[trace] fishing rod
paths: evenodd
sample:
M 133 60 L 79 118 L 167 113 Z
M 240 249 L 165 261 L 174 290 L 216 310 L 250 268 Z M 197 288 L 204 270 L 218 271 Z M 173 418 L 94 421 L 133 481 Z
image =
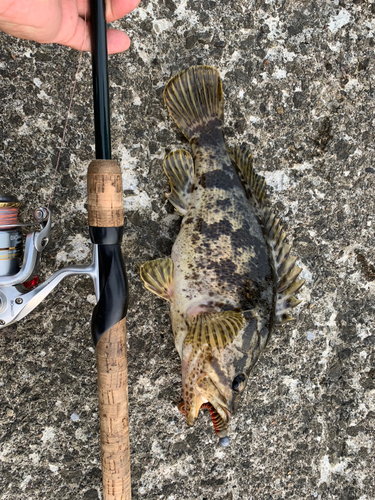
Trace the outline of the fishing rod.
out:
M 100 298 L 94 310 L 92 320 L 92 333 L 96 345 L 97 363 L 103 485 L 103 500 L 130 500 L 131 496 L 127 368 L 126 333 L 126 315 L 128 304 L 128 288 L 125 268 L 121 251 L 121 243 L 123 232 L 123 196 L 121 168 L 111 157 L 110 118 L 108 75 L 107 29 L 105 14 L 105 0 L 91 0 L 91 36 L 96 160 L 92 161 L 89 167 L 87 180 L 88 190 L 88 213 L 91 241 L 98 247 L 100 290 Z
M 95 139 L 96 159 L 89 164 L 87 177 L 89 233 L 93 246 L 93 256 L 91 264 L 68 266 L 56 272 L 43 283 L 39 283 L 37 269 L 51 234 L 51 210 L 42 206 L 34 211 L 34 220 L 28 223 L 21 223 L 18 219 L 19 201 L 6 193 L 0 194 L 0 329 L 24 318 L 68 275 L 89 275 L 93 281 L 97 302 L 93 312 L 91 327 L 93 340 L 96 348 L 103 485 L 103 500 L 131 500 L 127 371 L 126 334 L 126 315 L 128 303 L 128 287 L 125 267 L 121 251 L 121 243 L 123 232 L 123 196 L 121 168 L 111 157 L 110 116 L 108 74 L 107 33 L 105 14 L 105 0 L 90 0 L 91 12 L 90 24 L 91 30 Z M 22 227 L 34 228 L 26 237 L 24 243 Z
M 111 157 L 110 118 L 108 75 L 107 29 L 105 14 L 105 0 L 91 0 L 91 35 L 96 159 L 89 166 L 87 179 L 88 193 L 88 215 L 91 241 L 98 247 L 100 298 L 94 309 L 92 320 L 92 333 L 96 347 L 97 363 L 103 485 L 103 500 L 130 500 L 131 496 L 127 368 L 126 335 L 126 315 L 128 304 L 128 288 L 125 268 L 121 251 L 121 243 L 123 232 L 123 196 L 121 168 Z

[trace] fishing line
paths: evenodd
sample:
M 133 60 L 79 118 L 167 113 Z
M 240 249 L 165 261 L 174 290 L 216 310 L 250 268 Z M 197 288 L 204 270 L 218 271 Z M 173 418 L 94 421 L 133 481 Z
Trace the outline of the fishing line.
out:
M 69 104 L 62 136 L 61 142 L 55 167 L 49 199 L 47 204 L 47 208 L 49 208 L 52 197 L 54 191 L 55 183 L 61 155 L 62 148 L 64 144 L 66 132 L 73 100 L 75 92 L 78 75 L 80 69 L 83 56 L 83 48 L 86 38 L 86 29 L 87 25 L 86 18 L 86 12 L 84 18 L 85 24 L 84 33 L 82 43 L 80 50 L 80 56 L 78 62 L 77 69 L 75 75 Z
M 13 224 L 17 225 L 18 217 L 18 209 L 19 211 L 17 204 L 13 203 L 6 203 L 8 202 L 2 203 L 0 201 L 0 225 L 9 225 L 9 226 Z

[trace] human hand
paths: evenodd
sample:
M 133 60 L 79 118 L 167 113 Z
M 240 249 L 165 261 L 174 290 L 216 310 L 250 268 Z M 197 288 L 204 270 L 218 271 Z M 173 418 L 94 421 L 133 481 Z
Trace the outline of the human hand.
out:
M 0 30 L 13 36 L 36 41 L 40 43 L 56 43 L 80 50 L 91 51 L 91 43 L 89 33 L 90 26 L 89 21 L 89 0 L 0 0 Z M 138 4 L 140 0 L 106 0 L 106 22 L 112 22 L 124 16 L 133 10 Z M 130 39 L 124 32 L 117 30 L 108 30 L 107 39 L 108 53 L 117 53 L 128 49 L 130 45 Z

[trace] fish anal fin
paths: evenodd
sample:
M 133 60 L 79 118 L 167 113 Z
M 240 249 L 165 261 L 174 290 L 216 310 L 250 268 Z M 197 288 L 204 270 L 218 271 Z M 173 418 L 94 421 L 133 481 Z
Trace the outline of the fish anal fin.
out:
M 181 72 L 173 77 L 167 84 L 164 93 L 164 100 L 170 114 L 178 126 L 189 141 L 211 126 L 216 120 L 219 125 L 223 120 L 223 108 L 224 104 L 222 84 L 220 76 L 218 72 L 215 68 L 208 66 L 194 66 Z
M 229 311 L 200 313 L 192 318 L 189 330 L 184 342 L 185 345 L 190 344 L 194 344 L 200 346 L 207 343 L 211 348 L 216 348 L 221 349 L 233 341 L 245 324 L 245 320 L 243 314 L 239 312 Z
M 164 161 L 163 167 L 171 187 L 171 192 L 167 196 L 167 197 L 178 213 L 183 216 L 187 213 L 190 196 L 193 184 L 194 172 L 194 166 L 193 159 L 190 153 L 182 149 L 171 152 L 167 155 Z
M 173 261 L 169 258 L 162 258 L 144 263 L 140 268 L 140 275 L 145 287 L 154 294 L 170 302 L 172 300 L 173 290 L 173 268 L 174 270 Z

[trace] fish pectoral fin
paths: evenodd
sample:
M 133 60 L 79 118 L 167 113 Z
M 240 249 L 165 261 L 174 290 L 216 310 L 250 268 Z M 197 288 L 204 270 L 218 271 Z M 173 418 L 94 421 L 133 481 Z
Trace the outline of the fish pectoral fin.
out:
M 187 213 L 188 206 L 193 184 L 194 172 L 194 166 L 193 159 L 190 153 L 182 149 L 171 152 L 171 153 L 166 156 L 163 166 L 165 173 L 168 177 L 171 188 L 171 192 L 167 196 L 167 197 L 178 213 L 183 216 Z
M 278 280 L 276 311 L 276 316 L 275 321 L 279 324 L 285 323 L 294 319 L 289 313 L 291 309 L 297 306 L 301 302 L 293 296 L 304 284 L 305 280 L 297 279 L 302 269 L 294 265 L 298 257 L 290 256 L 291 245 L 285 242 L 286 234 L 283 232 L 280 220 L 274 216 L 270 209 L 266 207 L 265 202 L 267 185 L 264 179 L 254 172 L 252 164 L 253 162 L 250 150 L 247 146 L 235 147 L 231 152 L 232 159 L 241 181 L 248 195 L 252 195 L 258 206 L 268 238 L 271 249 Z
M 173 262 L 170 258 L 162 258 L 144 263 L 140 268 L 140 275 L 145 287 L 154 294 L 170 302 L 171 302 L 173 293 L 173 271 L 174 267 Z
M 245 322 L 243 314 L 239 312 L 229 311 L 224 311 L 220 312 L 200 313 L 192 318 L 188 333 L 184 341 L 184 345 L 191 344 L 200 346 L 206 343 L 212 348 L 224 348 L 230 343 L 231 343 L 243 327 Z
M 214 124 L 219 125 L 223 120 L 223 108 L 224 104 L 222 84 L 220 76 L 218 72 L 215 68 L 208 66 L 194 66 L 175 75 L 168 83 L 164 92 L 164 100 L 170 114 L 187 139 L 190 141 L 201 133 L 209 128 Z

